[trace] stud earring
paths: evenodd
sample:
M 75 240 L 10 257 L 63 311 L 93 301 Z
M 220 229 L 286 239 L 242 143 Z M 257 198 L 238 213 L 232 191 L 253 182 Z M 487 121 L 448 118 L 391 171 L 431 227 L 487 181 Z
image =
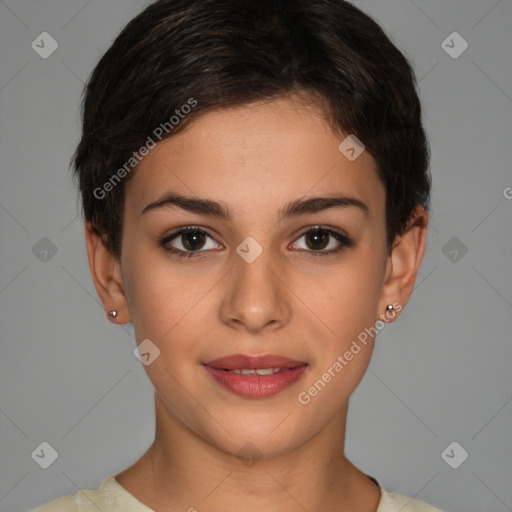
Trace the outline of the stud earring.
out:
M 390 304 L 386 306 L 386 311 L 392 311 L 394 310 L 394 306 L 391 304 Z
M 110 310 L 112 311 L 108 311 L 108 315 L 112 318 L 116 318 L 117 316 L 117 310 Z

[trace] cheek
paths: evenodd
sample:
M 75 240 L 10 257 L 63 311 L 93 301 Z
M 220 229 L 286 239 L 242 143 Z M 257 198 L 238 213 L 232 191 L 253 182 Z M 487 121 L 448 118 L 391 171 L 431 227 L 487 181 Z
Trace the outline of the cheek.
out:
M 183 266 L 170 263 L 165 254 L 161 255 L 156 251 L 142 251 L 138 253 L 132 252 L 126 262 L 127 296 L 136 336 L 137 344 L 147 337 L 161 348 L 162 352 L 172 346 L 174 351 L 184 344 L 191 349 L 191 340 L 200 339 L 200 332 L 204 335 L 206 316 L 205 308 L 208 301 L 208 293 L 218 280 L 218 276 L 206 273 L 199 275 L 188 270 Z
M 127 243 L 123 265 L 125 269 L 126 293 L 132 319 L 137 337 L 137 342 L 140 342 L 141 337 L 153 339 L 161 338 L 163 325 L 167 325 L 167 331 L 172 325 L 173 319 L 179 314 L 177 308 L 180 304 L 180 298 L 183 294 L 182 288 L 179 284 L 177 277 L 173 277 L 157 259 L 152 251 L 137 251 Z
M 324 334 L 317 339 L 322 348 L 313 350 L 317 355 L 310 377 L 304 383 L 297 398 L 301 405 L 316 404 L 313 408 L 317 411 L 316 421 L 322 423 L 326 417 L 344 405 L 364 375 L 369 364 L 373 348 L 374 336 L 373 328 L 378 318 L 378 306 L 381 283 L 382 268 L 375 256 L 365 257 L 359 254 L 344 265 L 340 265 L 329 279 L 323 279 L 323 286 L 314 288 L 315 292 L 309 296 L 307 303 L 322 321 Z
M 329 274 L 316 279 L 316 284 L 313 279 L 308 287 L 309 292 L 305 301 L 318 316 L 326 328 L 326 332 L 334 336 L 328 336 L 334 346 L 347 342 L 367 327 L 374 324 L 378 317 L 378 307 L 384 269 L 382 260 L 368 251 L 354 253 L 342 263 L 333 268 Z

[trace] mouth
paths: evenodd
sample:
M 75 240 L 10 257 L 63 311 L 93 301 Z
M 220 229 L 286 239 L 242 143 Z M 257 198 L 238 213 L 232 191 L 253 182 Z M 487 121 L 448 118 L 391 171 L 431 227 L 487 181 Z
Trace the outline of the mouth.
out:
M 237 354 L 203 363 L 204 367 L 213 378 L 215 382 L 235 394 L 251 398 L 262 398 L 272 396 L 282 391 L 296 382 L 302 377 L 309 365 L 305 362 L 294 360 L 276 355 L 252 356 Z

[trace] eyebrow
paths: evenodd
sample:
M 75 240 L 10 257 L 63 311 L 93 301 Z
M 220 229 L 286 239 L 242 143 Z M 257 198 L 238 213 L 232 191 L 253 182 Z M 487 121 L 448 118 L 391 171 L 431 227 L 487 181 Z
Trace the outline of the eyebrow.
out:
M 172 192 L 167 194 L 158 200 L 149 204 L 142 210 L 141 215 L 163 208 L 176 206 L 192 213 L 212 216 L 223 220 L 230 221 L 233 217 L 232 212 L 228 206 L 224 203 L 208 199 L 188 197 Z M 301 198 L 293 201 L 278 211 L 278 221 L 288 218 L 301 215 L 315 213 L 337 207 L 356 207 L 363 211 L 366 216 L 369 212 L 369 208 L 366 204 L 357 198 L 343 195 L 335 195 L 337 196 Z

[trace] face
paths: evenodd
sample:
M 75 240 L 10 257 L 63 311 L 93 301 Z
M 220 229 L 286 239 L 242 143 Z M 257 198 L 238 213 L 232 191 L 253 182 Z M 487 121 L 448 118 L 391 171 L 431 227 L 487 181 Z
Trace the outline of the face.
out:
M 214 111 L 199 117 L 181 133 L 160 143 L 144 158 L 126 187 L 121 267 L 125 293 L 138 344 L 145 340 L 151 354 L 161 353 L 145 368 L 171 423 L 184 426 L 228 453 L 235 453 L 250 441 L 265 455 L 279 454 L 305 443 L 331 422 L 342 421 L 349 397 L 366 371 L 373 345 L 371 336 L 360 335 L 378 321 L 387 265 L 385 221 L 385 189 L 377 176 L 375 162 L 366 150 L 352 162 L 337 148 L 344 138 L 333 134 L 319 109 L 297 97 Z M 225 369 L 269 369 L 272 375 L 243 374 Z M 214 361 L 234 355 L 246 355 L 246 359 Z

